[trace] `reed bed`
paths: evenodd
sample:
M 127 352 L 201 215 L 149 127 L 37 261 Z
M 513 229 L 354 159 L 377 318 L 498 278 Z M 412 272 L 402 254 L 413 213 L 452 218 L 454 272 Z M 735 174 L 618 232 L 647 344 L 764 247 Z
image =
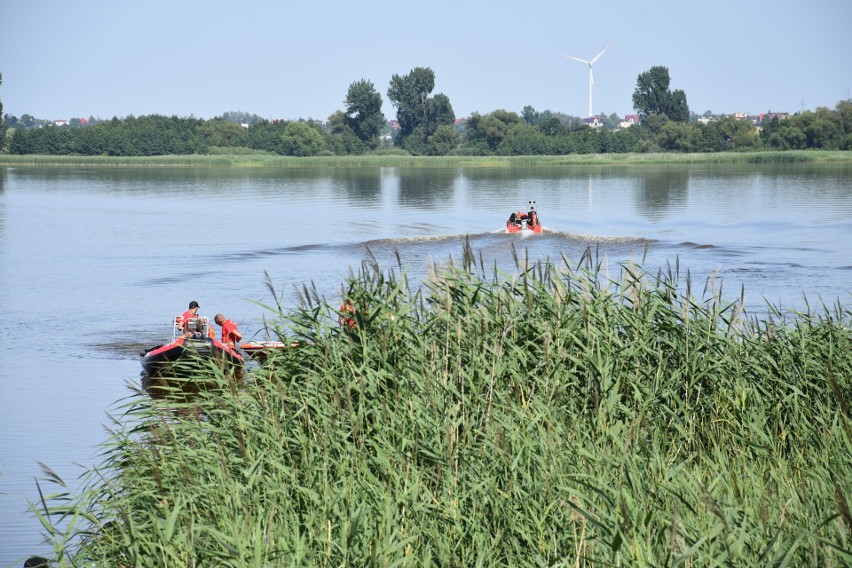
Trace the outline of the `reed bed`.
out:
M 296 157 L 280 156 L 263 153 L 249 153 L 243 148 L 217 148 L 215 153 L 204 155 L 177 155 L 134 157 L 50 155 L 18 155 L 0 154 L 0 166 L 101 167 L 167 167 L 299 168 L 380 167 L 430 168 L 489 168 L 547 166 L 597 165 L 724 164 L 814 163 L 852 161 L 852 151 L 773 151 L 751 152 L 685 153 L 572 154 L 555 156 L 415 156 L 392 153 L 382 153 L 354 156 L 328 156 Z
M 34 508 L 53 538 L 57 560 L 66 565 L 127 566 L 497 566 L 843 566 L 852 563 L 849 498 L 852 481 L 852 336 L 849 311 L 840 305 L 755 320 L 718 292 L 696 294 L 677 266 L 653 275 L 626 264 L 613 277 L 588 253 L 581 261 L 529 264 L 518 254 L 516 274 L 497 274 L 465 247 L 460 261 L 438 266 L 423 284 L 411 285 L 401 265 L 386 271 L 369 262 L 345 284 L 359 311 L 359 326 L 349 334 L 337 328 L 335 306 L 305 286 L 299 310 L 270 306 L 269 332 L 290 338 L 295 331 L 305 344 L 277 355 L 239 382 L 214 369 L 203 379 L 217 383 L 193 399 L 152 399 L 140 390 L 125 401 L 103 448 L 103 464 L 85 473 L 83 490 L 72 496 L 52 474 Z

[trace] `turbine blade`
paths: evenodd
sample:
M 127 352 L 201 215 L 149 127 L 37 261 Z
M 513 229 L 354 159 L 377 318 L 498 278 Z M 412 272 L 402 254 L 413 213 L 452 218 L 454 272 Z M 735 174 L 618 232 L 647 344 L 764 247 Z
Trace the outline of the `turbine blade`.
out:
M 568 55 L 564 55 L 567 59 L 576 61 L 587 64 L 590 64 L 590 62 L 585 60 L 581 59 Z
M 591 60 L 590 64 L 594 64 L 611 46 L 611 44 L 606 47 L 597 55 Z

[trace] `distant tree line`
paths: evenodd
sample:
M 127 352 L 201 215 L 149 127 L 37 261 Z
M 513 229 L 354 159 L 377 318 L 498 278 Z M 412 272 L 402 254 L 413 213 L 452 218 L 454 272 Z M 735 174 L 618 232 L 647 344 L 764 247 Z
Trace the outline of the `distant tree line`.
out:
M 7 126 L 2 118 L 4 116 L 2 111 L 3 107 L 2 101 L 0 101 L 0 150 L 4 149 L 3 148 L 4 144 L 6 138 Z M 0 85 L 2 85 L 2 73 L 0 73 Z
M 244 112 L 230 112 L 209 120 L 155 115 L 106 120 L 76 119 L 61 127 L 24 115 L 19 118 L 1 114 L 0 135 L 8 130 L 10 134 L 0 136 L 0 148 L 14 154 L 137 156 L 230 153 L 263 153 L 291 156 L 352 155 L 380 152 L 401 152 L 416 155 L 545 155 L 642 152 L 702 152 L 818 149 L 852 151 L 852 100 L 839 101 L 834 110 L 824 108 L 795 114 L 785 119 L 775 117 L 758 124 L 728 116 L 702 122 L 688 110 L 686 94 L 681 90 L 670 90 L 669 72 L 665 67 L 654 67 L 638 76 L 633 101 L 640 123 L 628 128 L 619 128 L 617 115 L 601 116 L 602 128 L 591 128 L 581 119 L 546 110 L 540 112 L 527 105 L 520 114 L 502 109 L 457 121 L 449 98 L 443 93 L 432 94 L 436 80 L 432 69 L 419 67 L 404 75 L 393 75 L 386 94 L 396 111 L 396 123 L 393 129 L 381 111 L 382 98 L 371 82 L 363 79 L 351 84 L 344 100 L 345 108 L 332 114 L 326 122 L 312 120 L 272 121 Z

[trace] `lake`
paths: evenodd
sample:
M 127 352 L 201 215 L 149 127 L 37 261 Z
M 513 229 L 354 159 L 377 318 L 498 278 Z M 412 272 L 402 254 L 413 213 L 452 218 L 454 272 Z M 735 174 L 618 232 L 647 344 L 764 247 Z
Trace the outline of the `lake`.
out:
M 513 250 L 523 258 L 577 264 L 588 249 L 616 277 L 620 262 L 640 263 L 649 273 L 678 266 L 683 277 L 689 272 L 695 294 L 700 296 L 706 281 L 733 301 L 744 290 L 747 313 L 757 317 L 767 313 L 767 302 L 789 311 L 837 303 L 852 306 L 852 164 L 734 165 L 642 165 L 633 166 L 439 169 L 105 168 L 0 167 L 0 305 L 9 331 L 0 360 L 0 530 L 0 567 L 21 565 L 27 555 L 48 553 L 28 504 L 39 499 L 34 479 L 42 477 L 40 462 L 50 466 L 72 486 L 85 467 L 98 464 L 97 447 L 108 435 L 105 429 L 140 380 L 139 352 L 171 337 L 170 321 L 196 299 L 205 317 L 220 312 L 237 322 L 246 339 L 261 333 L 265 311 L 259 304 L 275 300 L 266 283 L 267 274 L 287 308 L 297 306 L 299 288 L 312 284 L 337 306 L 345 276 L 373 256 L 387 269 L 397 266 L 396 254 L 415 281 L 434 262 L 459 261 L 465 238 L 486 265 L 513 272 Z M 545 229 L 541 235 L 507 235 L 504 223 L 513 210 L 526 208 L 533 199 Z

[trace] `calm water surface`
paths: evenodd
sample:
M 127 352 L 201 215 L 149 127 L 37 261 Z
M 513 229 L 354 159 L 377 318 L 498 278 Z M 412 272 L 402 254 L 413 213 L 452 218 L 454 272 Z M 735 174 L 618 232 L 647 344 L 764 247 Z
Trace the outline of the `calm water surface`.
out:
M 642 262 L 647 271 L 679 263 L 699 293 L 709 276 L 734 300 L 744 285 L 747 309 L 753 314 L 763 313 L 767 301 L 785 309 L 805 309 L 805 301 L 852 304 L 852 165 L 657 166 L 575 168 L 405 170 L 393 169 L 275 170 L 0 168 L 0 305 L 7 329 L 0 366 L 0 566 L 20 566 L 25 556 L 50 550 L 41 545 L 40 526 L 26 510 L 38 497 L 35 485 L 42 461 L 72 485 L 83 468 L 98 463 L 96 445 L 105 439 L 109 413 L 119 415 L 130 384 L 140 382 L 138 352 L 170 337 L 169 321 L 196 298 L 204 316 L 221 312 L 238 322 L 246 338 L 259 332 L 264 311 L 255 303 L 273 300 L 264 282 L 267 273 L 289 307 L 297 304 L 296 288 L 312 281 L 333 303 L 338 301 L 342 279 L 372 253 L 386 267 L 394 266 L 397 251 L 416 279 L 430 262 L 459 258 L 465 236 L 486 262 L 511 271 L 513 247 L 533 260 L 569 258 L 574 264 L 590 246 L 616 275 L 619 261 Z M 504 234 L 505 218 L 535 199 L 546 232 L 530 237 Z

